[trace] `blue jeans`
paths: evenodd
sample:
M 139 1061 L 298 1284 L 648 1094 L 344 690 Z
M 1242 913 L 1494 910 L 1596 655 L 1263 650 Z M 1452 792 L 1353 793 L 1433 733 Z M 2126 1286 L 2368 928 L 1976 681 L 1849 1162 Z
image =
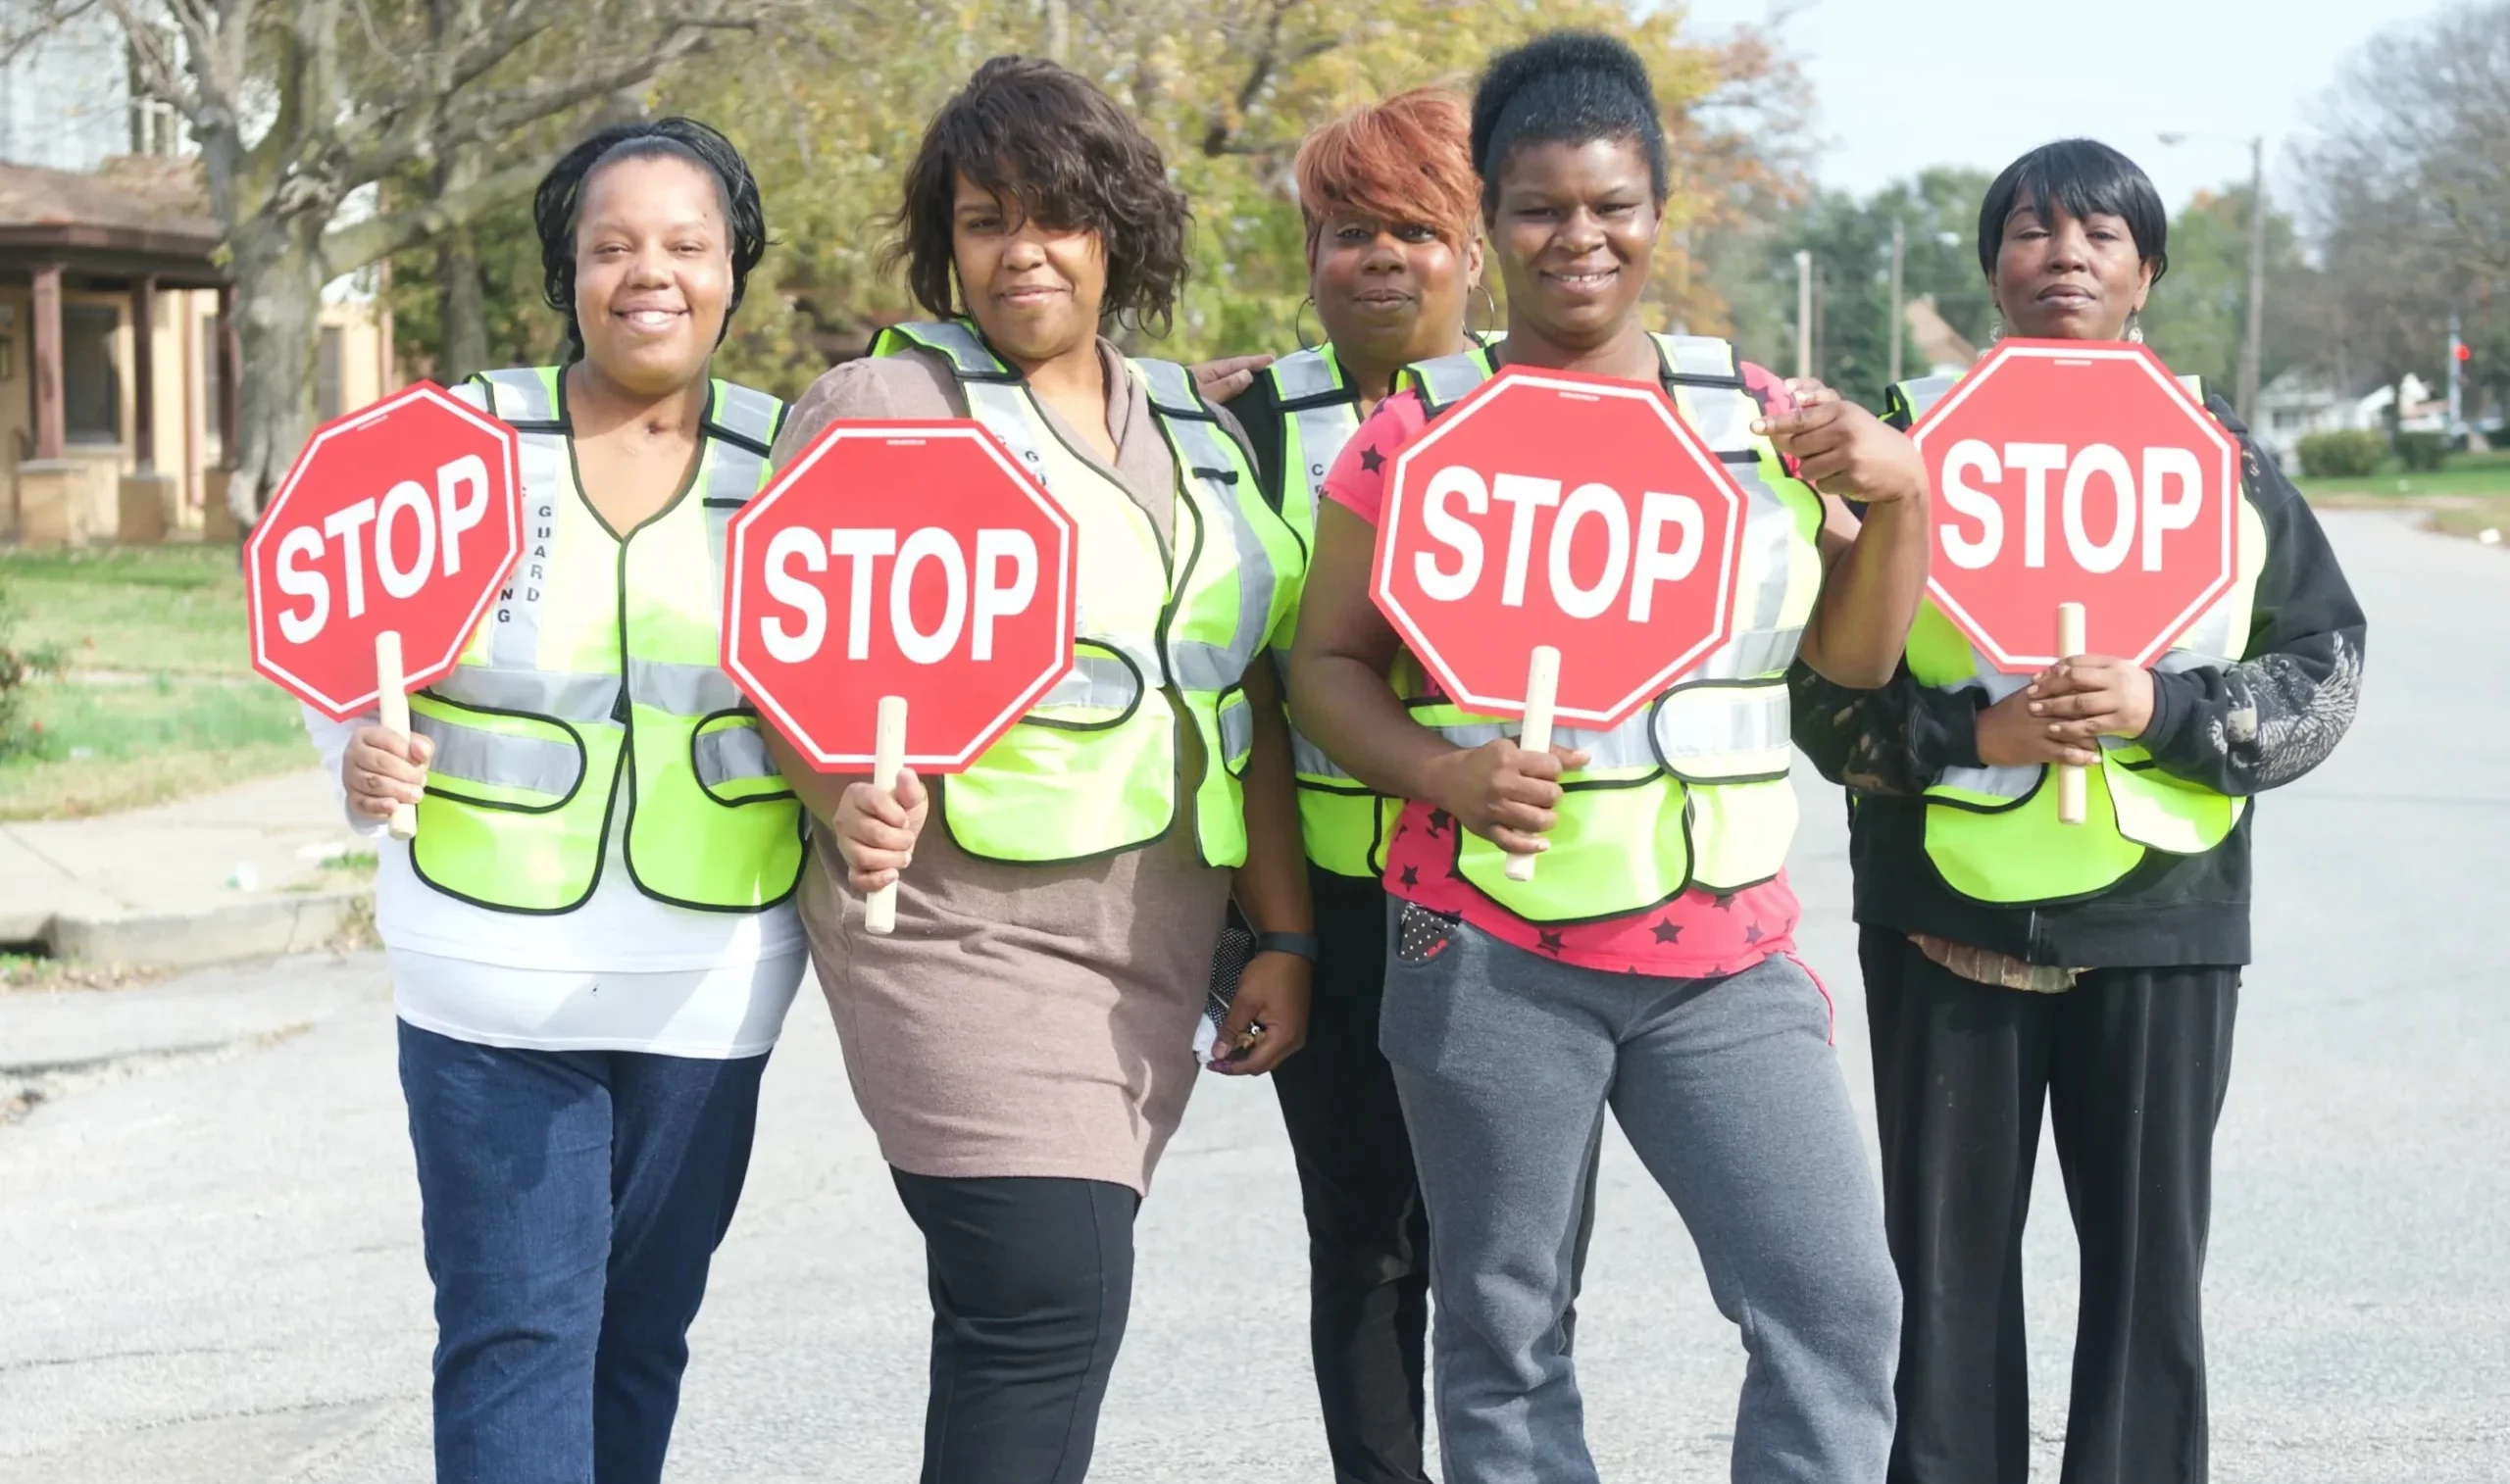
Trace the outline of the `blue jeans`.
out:
M 461 1041 L 400 1023 L 399 1062 L 419 1177 L 427 1264 L 435 1288 L 434 1444 L 438 1484 L 652 1484 L 660 1478 L 687 1357 L 685 1335 L 701 1302 L 711 1257 L 729 1224 L 746 1174 L 765 1056 L 724 1062 L 633 1053 L 516 1051 Z

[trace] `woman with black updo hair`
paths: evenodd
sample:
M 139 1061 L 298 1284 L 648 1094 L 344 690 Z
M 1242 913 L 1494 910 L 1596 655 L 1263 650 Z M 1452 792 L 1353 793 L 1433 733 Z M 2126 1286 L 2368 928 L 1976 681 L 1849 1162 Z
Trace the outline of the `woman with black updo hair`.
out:
M 1367 787 L 1409 802 L 1387 849 L 1386 890 L 1397 899 L 1379 1036 L 1398 1089 L 1430 1215 L 1436 1416 L 1449 1484 L 1588 1484 L 1595 1479 L 1567 1335 L 1581 1188 L 1607 1108 L 1690 1229 L 1718 1306 L 1737 1326 L 1748 1360 L 1732 1450 L 1735 1479 L 1874 1484 L 1890 1446 L 1898 1300 L 1874 1181 L 1832 1046 L 1828 996 L 1790 951 L 1797 907 L 1782 870 L 1794 824 L 1784 673 L 1793 656 L 1848 686 L 1887 679 L 1925 582 L 1925 476 L 1906 441 L 1823 389 L 1796 395 L 1718 339 L 1650 335 L 1638 315 L 1670 182 L 1663 131 L 1646 69 L 1625 44 L 1601 36 L 1555 32 L 1493 60 L 1474 98 L 1471 138 L 1490 254 L 1506 285 L 1507 338 L 1491 352 L 1438 357 L 1410 366 L 1330 472 L 1291 667 L 1292 711 L 1301 729 Z M 1512 724 L 1433 694 L 1399 698 L 1386 684 L 1400 642 L 1369 595 L 1375 529 L 1395 451 L 1491 373 L 1491 362 L 1623 378 L 1658 389 L 1719 454 L 1748 497 L 1732 637 L 1619 728 L 1559 730 L 1547 753 L 1518 747 Z M 1509 853 L 1544 853 L 1531 883 L 1505 874 Z M 1868 503 L 1861 533 L 1839 496 Z
M 567 364 L 487 371 L 454 390 L 520 433 L 525 553 L 451 674 L 411 698 L 412 734 L 313 718 L 318 742 L 341 780 L 352 818 L 378 835 L 377 928 L 388 956 L 435 1316 L 433 1432 L 436 1477 L 447 1484 L 650 1484 L 660 1478 L 687 1356 L 685 1337 L 744 1183 L 763 1069 L 807 961 L 791 898 L 803 864 L 799 810 L 761 747 L 756 720 L 718 667 L 722 531 L 763 484 L 783 403 L 707 372 L 767 238 L 758 187 L 730 141 L 698 122 L 669 118 L 604 129 L 567 153 L 541 182 L 534 203 L 549 303 L 568 323 Z M 399 804 L 417 807 L 415 839 L 378 838 Z

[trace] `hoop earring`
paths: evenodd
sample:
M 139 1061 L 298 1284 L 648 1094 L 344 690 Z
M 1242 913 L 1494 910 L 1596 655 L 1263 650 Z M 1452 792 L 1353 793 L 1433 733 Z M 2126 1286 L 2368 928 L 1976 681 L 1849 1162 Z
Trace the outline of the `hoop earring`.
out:
M 2128 343 L 2140 345 L 2144 343 L 2146 338 L 2139 322 L 2140 311 L 2133 311 L 2130 316 L 2124 337 Z
M 1317 348 L 1315 343 L 1309 340 L 1304 330 L 1303 323 L 1307 310 L 1315 303 L 1312 294 L 1302 299 L 1294 313 L 1293 323 L 1293 333 L 1302 350 L 1313 350 Z
M 1991 317 L 1988 338 L 1991 344 L 1998 341 L 2005 337 L 2005 327 L 1999 313 Z
M 1485 281 L 1475 285 L 1483 298 L 1490 323 L 1486 330 L 1475 330 L 1470 323 L 1470 304 L 1468 300 L 1467 335 L 1478 343 L 1485 341 L 1487 337 L 1500 331 L 1501 321 L 1494 295 Z

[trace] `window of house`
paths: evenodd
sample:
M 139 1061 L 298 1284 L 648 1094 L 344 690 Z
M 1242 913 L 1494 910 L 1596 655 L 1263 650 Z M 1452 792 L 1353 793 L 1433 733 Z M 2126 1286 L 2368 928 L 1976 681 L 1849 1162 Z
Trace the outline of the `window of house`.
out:
M 336 326 L 325 326 L 320 331 L 317 377 L 317 409 L 320 420 L 327 421 L 342 413 L 342 330 Z
M 121 386 L 113 357 L 118 313 L 112 306 L 65 304 L 61 310 L 65 435 L 72 443 L 110 444 L 121 442 Z

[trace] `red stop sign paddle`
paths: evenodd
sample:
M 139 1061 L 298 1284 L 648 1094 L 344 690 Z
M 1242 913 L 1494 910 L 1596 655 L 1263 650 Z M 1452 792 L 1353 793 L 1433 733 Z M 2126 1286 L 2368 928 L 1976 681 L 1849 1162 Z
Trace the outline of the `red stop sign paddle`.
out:
M 1574 372 L 1507 368 L 1432 423 L 1395 457 L 1378 533 L 1372 597 L 1448 695 L 1475 710 L 1524 717 L 1523 747 L 1546 750 L 1555 717 L 1597 728 L 1618 724 L 1729 637 L 1747 503 L 1742 490 L 1658 388 Z M 1510 860 L 1511 878 L 1531 879 L 1533 857 Z
M 889 789 L 903 765 L 942 773 L 962 771 L 1074 668 L 1076 526 L 1069 516 L 979 422 L 956 420 L 832 423 L 730 522 L 727 547 L 723 664 L 740 689 L 816 768 L 834 771 L 871 767 L 876 787 Z M 868 930 L 887 933 L 895 923 L 893 885 L 867 903 Z
M 1927 414 L 1911 431 L 1932 481 L 1936 511 L 1929 589 L 1936 605 L 2000 671 L 2025 674 L 2085 651 L 2113 655 L 2148 668 L 2233 584 L 2238 569 L 2238 450 L 2235 441 L 2144 346 L 2125 343 L 2005 340 Z M 2080 823 L 2085 810 L 2083 770 L 2067 767 L 2059 771 L 2061 819 Z
M 245 551 L 253 668 L 310 706 L 338 721 L 375 705 L 384 727 L 407 734 L 407 693 L 450 673 L 522 552 L 518 438 L 510 426 L 424 381 L 318 428 L 297 457 L 252 532 Z M 389 821 L 396 839 L 415 835 L 415 810 L 404 804 Z

